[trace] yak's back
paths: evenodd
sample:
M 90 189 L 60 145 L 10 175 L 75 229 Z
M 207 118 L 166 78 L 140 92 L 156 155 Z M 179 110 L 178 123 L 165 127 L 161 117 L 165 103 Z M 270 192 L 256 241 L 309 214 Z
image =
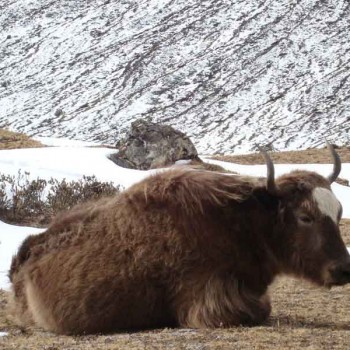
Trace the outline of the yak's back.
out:
M 100 214 L 113 204 L 115 198 L 106 197 L 98 201 L 93 201 L 78 205 L 70 210 L 57 215 L 53 220 L 46 231 L 40 234 L 28 236 L 22 243 L 12 261 L 9 273 L 10 280 L 12 281 L 13 275 L 19 271 L 20 267 L 24 265 L 29 259 L 35 259 L 47 253 L 57 249 L 61 249 L 69 245 L 77 245 L 88 238 L 89 231 L 83 230 L 87 223 L 95 221 L 97 226 Z
M 147 204 L 157 203 L 180 208 L 185 212 L 189 214 L 203 213 L 204 209 L 210 206 L 225 206 L 229 201 L 242 202 L 251 196 L 253 191 L 258 186 L 265 187 L 260 178 L 248 177 L 202 170 L 192 169 L 180 168 L 178 169 L 163 171 L 152 176 L 130 188 L 129 193 L 129 198 L 132 198 L 134 202 L 143 201 Z

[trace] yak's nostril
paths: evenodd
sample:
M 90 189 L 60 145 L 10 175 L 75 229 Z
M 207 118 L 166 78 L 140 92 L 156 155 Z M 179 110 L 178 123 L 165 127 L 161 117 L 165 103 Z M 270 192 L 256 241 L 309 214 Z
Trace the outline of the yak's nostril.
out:
M 350 270 L 340 270 L 339 273 L 341 276 L 345 277 L 349 276 L 347 277 L 350 277 Z
M 350 264 L 343 264 L 334 268 L 330 271 L 331 273 L 332 278 L 334 282 L 334 284 L 338 285 L 342 285 L 348 283 L 350 283 Z

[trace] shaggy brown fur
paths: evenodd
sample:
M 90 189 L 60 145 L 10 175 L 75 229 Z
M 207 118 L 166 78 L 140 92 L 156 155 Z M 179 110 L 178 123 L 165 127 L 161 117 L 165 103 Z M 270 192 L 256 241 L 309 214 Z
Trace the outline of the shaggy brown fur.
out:
M 308 172 L 295 172 L 277 179 L 276 183 L 280 191 L 280 196 L 269 195 L 262 179 L 226 175 L 205 171 L 176 169 L 159 173 L 135 185 L 118 196 L 78 207 L 56 218 L 47 231 L 37 236 L 31 236 L 22 245 L 12 262 L 10 277 L 13 284 L 15 312 L 21 324 L 33 323 L 57 333 L 77 334 L 178 325 L 188 327 L 225 327 L 243 324 L 252 325 L 262 323 L 270 314 L 270 304 L 266 289 L 278 273 L 290 273 L 305 277 L 321 285 L 344 284 L 348 281 L 341 272 L 348 255 L 336 224 L 320 213 L 311 192 L 316 187 L 330 188 L 327 180 L 317 174 Z M 312 223 L 300 223 L 299 215 L 312 215 Z M 336 278 L 331 272 L 331 268 L 340 275 Z

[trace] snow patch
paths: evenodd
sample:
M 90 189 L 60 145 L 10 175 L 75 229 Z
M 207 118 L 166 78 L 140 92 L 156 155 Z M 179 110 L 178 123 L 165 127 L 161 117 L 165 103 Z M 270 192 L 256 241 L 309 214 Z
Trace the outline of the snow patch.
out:
M 0 222 L 0 288 L 7 289 L 11 286 L 8 277 L 8 273 L 13 255 L 15 254 L 18 248 L 24 239 L 28 236 L 32 234 L 37 234 L 44 231 L 43 229 L 28 227 L 9 225 L 1 221 Z

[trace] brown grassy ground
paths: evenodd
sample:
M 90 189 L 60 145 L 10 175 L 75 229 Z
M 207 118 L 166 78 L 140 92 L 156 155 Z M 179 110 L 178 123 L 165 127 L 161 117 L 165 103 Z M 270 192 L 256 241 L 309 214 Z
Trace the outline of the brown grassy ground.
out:
M 326 148 L 322 149 L 312 149 L 301 151 L 272 152 L 268 152 L 275 164 L 282 163 L 306 164 L 310 164 L 320 163 L 327 164 L 331 162 L 329 151 Z M 263 157 L 258 153 L 243 155 L 215 155 L 209 158 L 225 161 L 232 162 L 240 164 L 265 164 Z M 336 149 L 337 153 L 340 155 L 342 162 L 350 163 L 350 147 L 344 147 Z
M 25 134 L 12 132 L 4 129 L 0 129 L 0 149 L 7 149 L 26 148 L 30 148 L 43 147 L 43 146 L 40 142 L 33 140 Z
M 271 288 L 273 312 L 267 323 L 261 327 L 206 330 L 164 329 L 133 333 L 125 333 L 109 335 L 74 337 L 56 335 L 36 329 L 23 330 L 13 325 L 5 312 L 8 297 L 8 293 L 0 290 L 0 331 L 8 331 L 10 335 L 0 338 L 0 349 L 26 349 L 30 350 L 39 349 L 51 350 L 66 349 L 102 349 L 129 350 L 162 349 L 214 350 L 229 349 L 269 349 L 273 350 L 282 349 L 350 349 L 350 286 L 335 288 L 330 291 L 317 288 L 303 281 L 282 277 L 277 280 Z M 305 151 L 303 152 L 287 152 L 283 155 L 274 155 L 275 162 L 316 163 L 329 162 L 329 155 L 324 151 Z M 343 237 L 347 245 L 350 245 L 350 220 L 342 220 L 340 225 Z M 345 163 L 350 161 L 348 148 L 339 152 Z M 241 162 L 256 162 L 249 155 L 247 159 L 242 158 Z M 293 158 L 286 155 L 292 153 Z M 309 160 L 310 152 L 313 158 Z
M 324 148 L 325 149 L 312 149 L 301 151 L 272 152 L 268 152 L 275 164 L 282 163 L 286 164 L 290 163 L 297 164 L 327 164 L 331 163 L 331 158 L 328 149 Z M 216 160 L 217 160 L 247 165 L 254 164 L 265 164 L 264 158 L 262 157 L 260 153 L 251 153 L 253 154 L 241 155 L 216 155 L 209 157 Z M 342 162 L 346 163 L 350 163 L 350 147 L 345 147 L 341 148 L 337 148 L 337 152 L 341 158 Z M 339 178 L 335 181 L 345 186 L 349 186 L 349 181 L 345 179 Z

